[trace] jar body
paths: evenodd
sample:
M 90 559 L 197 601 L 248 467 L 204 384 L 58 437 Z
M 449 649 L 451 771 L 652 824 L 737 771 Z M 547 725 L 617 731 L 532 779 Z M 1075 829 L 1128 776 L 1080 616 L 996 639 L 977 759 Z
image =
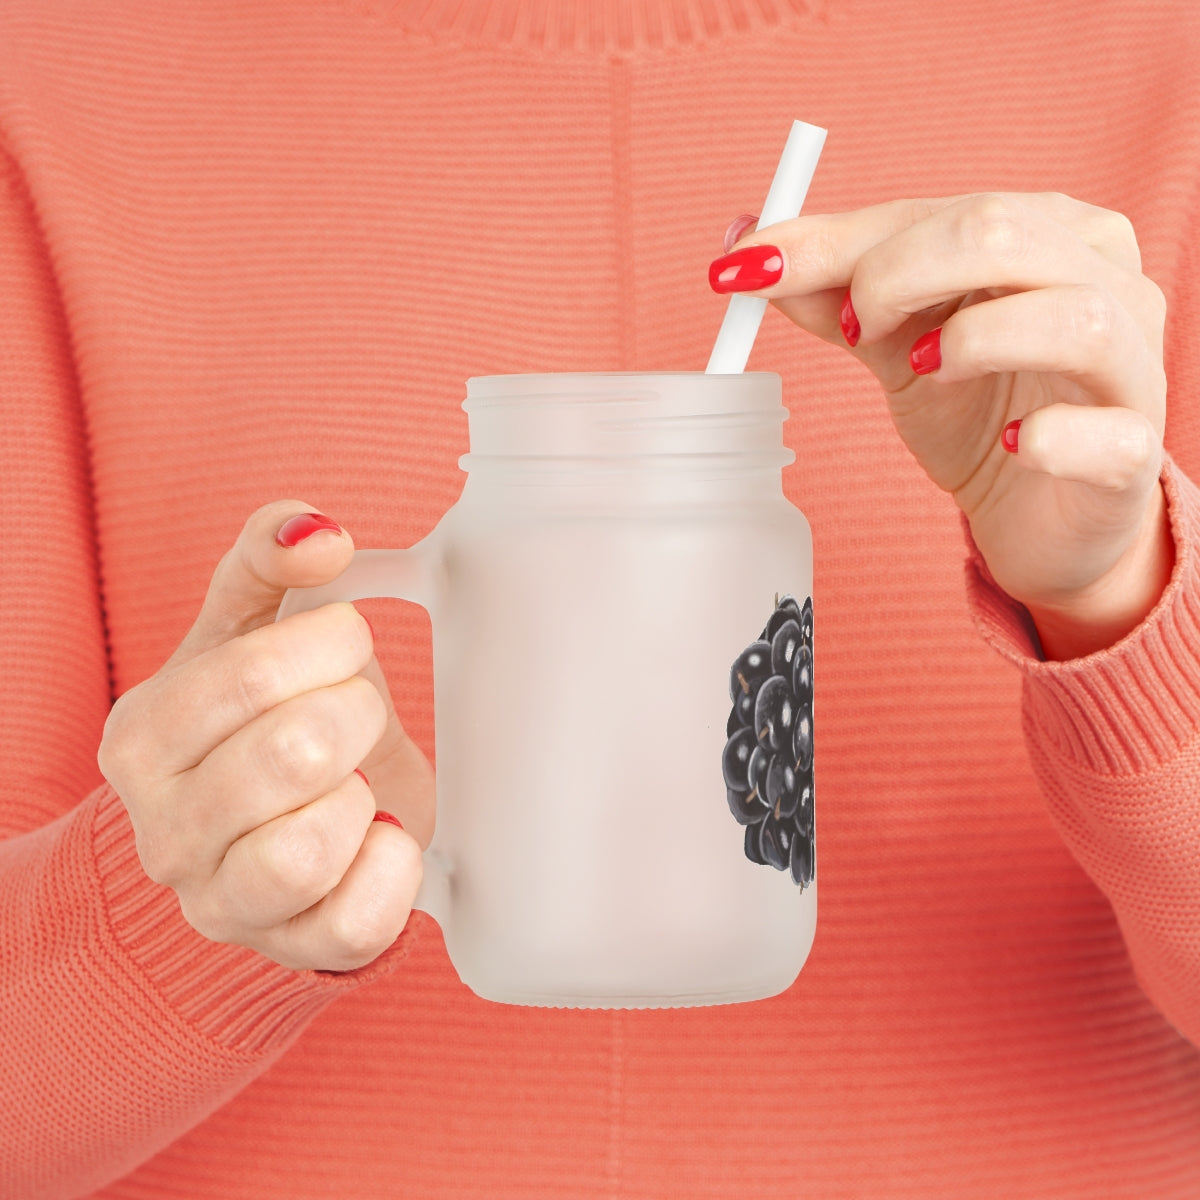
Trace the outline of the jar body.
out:
M 719 429 L 710 432 L 722 449 L 662 453 L 662 429 L 652 429 L 655 452 L 595 456 L 478 454 L 474 418 L 468 480 L 461 497 L 427 541 L 438 584 L 428 602 L 433 624 L 438 792 L 437 850 L 450 867 L 450 907 L 442 925 L 449 954 L 464 981 L 484 998 L 516 1003 L 639 1008 L 728 1002 L 771 996 L 793 983 L 812 945 L 816 913 L 815 879 L 800 887 L 790 873 L 746 856 L 747 830 L 733 814 L 722 767 L 731 724 L 731 665 L 761 631 L 782 593 L 804 600 L 812 595 L 812 540 L 807 521 L 781 493 L 779 413 L 775 412 L 775 459 L 767 464 Z M 653 397 L 639 422 L 654 425 Z

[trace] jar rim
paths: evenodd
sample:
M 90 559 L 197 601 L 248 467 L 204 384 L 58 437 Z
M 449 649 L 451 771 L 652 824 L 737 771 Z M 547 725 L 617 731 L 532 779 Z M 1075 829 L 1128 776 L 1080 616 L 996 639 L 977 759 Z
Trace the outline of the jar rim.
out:
M 510 401 L 519 398 L 532 402 L 546 400 L 585 402 L 608 399 L 615 401 L 662 398 L 674 387 L 684 386 L 717 395 L 734 391 L 757 393 L 765 399 L 774 399 L 782 395 L 782 377 L 775 372 L 709 373 L 701 371 L 574 371 L 484 375 L 470 377 L 466 382 L 467 395 L 462 407 L 468 411 L 491 402 Z M 644 380 L 645 394 L 640 394 L 634 382 Z M 595 384 L 594 392 L 587 389 L 588 384 Z

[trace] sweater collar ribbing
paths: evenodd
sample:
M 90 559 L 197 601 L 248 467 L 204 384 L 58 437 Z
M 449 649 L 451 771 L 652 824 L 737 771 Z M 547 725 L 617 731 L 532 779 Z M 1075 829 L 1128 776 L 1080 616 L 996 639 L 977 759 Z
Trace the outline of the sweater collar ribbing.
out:
M 390 0 L 351 0 L 349 8 L 364 9 L 409 33 L 450 38 L 465 43 L 553 50 L 606 51 L 615 53 L 693 45 L 790 24 L 797 18 L 824 17 L 828 0 Z

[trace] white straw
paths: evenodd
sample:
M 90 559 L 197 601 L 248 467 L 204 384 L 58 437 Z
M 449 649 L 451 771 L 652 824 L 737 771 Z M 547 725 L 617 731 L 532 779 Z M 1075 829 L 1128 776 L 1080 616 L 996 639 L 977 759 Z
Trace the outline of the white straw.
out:
M 789 134 L 758 221 L 758 229 L 796 217 L 800 211 L 826 138 L 826 129 L 795 120 Z M 760 297 L 732 294 L 706 369 L 706 373 L 740 373 L 744 370 L 768 302 Z

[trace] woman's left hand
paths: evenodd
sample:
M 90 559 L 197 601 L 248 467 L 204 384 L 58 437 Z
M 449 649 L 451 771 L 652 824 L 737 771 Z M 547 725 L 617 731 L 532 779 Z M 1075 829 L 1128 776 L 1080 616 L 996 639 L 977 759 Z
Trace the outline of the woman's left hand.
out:
M 1122 216 L 1058 194 L 982 194 L 891 202 L 845 214 L 805 216 L 748 234 L 711 267 L 710 280 L 717 291 L 750 291 L 768 298 L 795 323 L 828 341 L 848 347 L 881 381 L 899 435 L 932 480 L 952 495 L 969 520 L 974 539 L 998 584 L 1031 611 L 1047 658 L 1075 657 L 1111 644 L 1135 627 L 1156 603 L 1170 575 L 1174 553 L 1159 479 L 1166 398 L 1162 350 L 1165 304 L 1161 290 L 1142 274 L 1140 252 L 1130 222 Z

